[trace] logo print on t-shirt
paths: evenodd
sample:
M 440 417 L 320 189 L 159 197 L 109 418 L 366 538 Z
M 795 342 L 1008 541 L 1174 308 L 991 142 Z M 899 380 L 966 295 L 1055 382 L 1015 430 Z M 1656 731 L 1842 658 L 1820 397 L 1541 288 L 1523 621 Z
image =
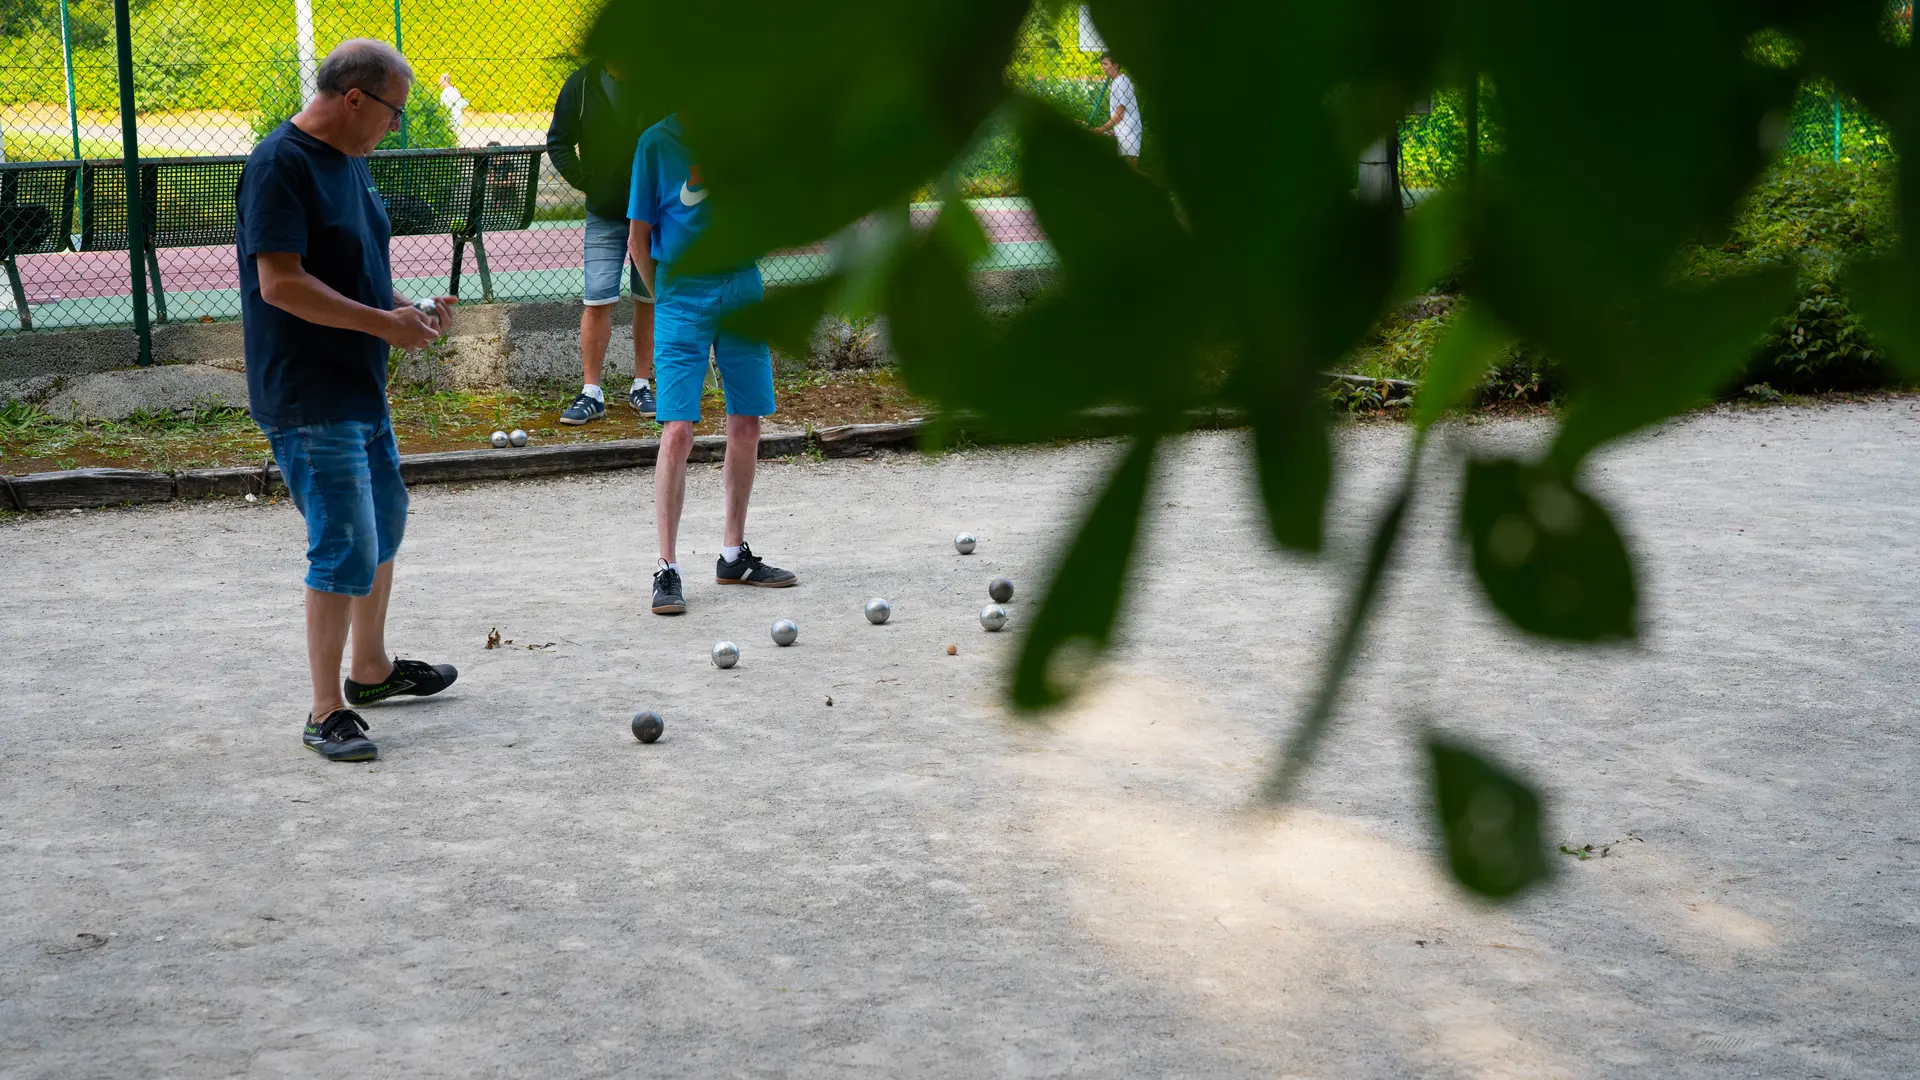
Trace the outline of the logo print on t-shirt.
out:
M 708 193 L 704 186 L 699 166 L 693 165 L 689 167 L 690 173 L 689 181 L 683 182 L 679 195 L 682 204 L 689 207 L 697 205 L 707 197 Z M 701 185 L 699 190 L 694 190 L 690 188 L 689 184 Z

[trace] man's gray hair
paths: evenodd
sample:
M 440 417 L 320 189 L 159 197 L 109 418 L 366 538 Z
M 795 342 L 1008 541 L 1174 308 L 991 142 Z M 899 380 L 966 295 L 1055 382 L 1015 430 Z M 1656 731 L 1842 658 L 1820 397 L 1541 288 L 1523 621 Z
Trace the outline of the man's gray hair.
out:
M 383 41 L 362 38 L 346 40 L 338 44 L 320 64 L 316 76 L 316 88 L 320 93 L 343 94 L 352 88 L 377 93 L 396 74 L 412 82 L 413 70 L 403 55 L 391 45 Z

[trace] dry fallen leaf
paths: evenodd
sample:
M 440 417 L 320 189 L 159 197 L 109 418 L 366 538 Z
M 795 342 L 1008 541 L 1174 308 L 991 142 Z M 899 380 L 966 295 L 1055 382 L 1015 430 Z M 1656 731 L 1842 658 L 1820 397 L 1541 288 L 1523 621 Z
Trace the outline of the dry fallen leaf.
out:
M 833 700 L 830 695 L 826 697 L 826 705 L 830 708 L 833 704 Z
M 489 650 L 499 648 L 501 644 L 501 638 L 498 629 L 493 627 L 488 636 L 485 648 Z

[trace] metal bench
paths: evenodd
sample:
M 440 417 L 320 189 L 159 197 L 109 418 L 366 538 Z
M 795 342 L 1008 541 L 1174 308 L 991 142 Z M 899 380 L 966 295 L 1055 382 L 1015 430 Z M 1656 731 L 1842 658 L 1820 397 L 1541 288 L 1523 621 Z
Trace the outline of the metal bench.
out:
M 533 220 L 541 147 L 490 147 L 375 152 L 367 163 L 387 209 L 393 236 L 448 234 L 453 244 L 448 292 L 457 296 L 464 252 L 469 243 L 474 249 L 486 301 L 494 299 L 483 239 L 484 232 L 525 229 Z M 158 249 L 233 245 L 236 238 L 236 194 L 244 156 L 158 158 L 141 162 L 141 184 L 147 236 L 143 245 L 158 323 L 168 322 L 165 291 L 157 255 Z M 115 159 L 41 167 L 77 171 L 81 225 L 75 251 L 127 251 L 125 167 Z M 66 245 L 66 227 L 56 230 L 60 244 L 43 250 L 55 251 Z M 73 179 L 69 176 L 68 217 L 71 221 Z
M 428 149 L 379 152 L 367 159 L 373 178 L 385 201 L 394 235 L 449 234 L 453 243 L 448 293 L 458 296 L 465 247 L 473 247 L 485 302 L 492 302 L 493 291 L 484 242 L 485 232 L 524 230 L 532 223 L 543 147 L 490 147 L 467 149 Z
M 57 252 L 69 246 L 74 209 L 77 163 L 0 163 L 0 261 L 4 262 L 15 310 L 22 330 L 32 329 L 32 319 L 15 256 Z
M 142 245 L 158 322 L 168 322 L 165 290 L 157 258 L 157 249 L 231 245 L 236 235 L 235 195 L 244 157 L 182 157 L 141 162 L 141 188 L 147 240 Z M 77 251 L 124 251 L 128 249 L 124 165 L 116 160 L 95 160 L 82 163 L 80 183 L 82 224 Z

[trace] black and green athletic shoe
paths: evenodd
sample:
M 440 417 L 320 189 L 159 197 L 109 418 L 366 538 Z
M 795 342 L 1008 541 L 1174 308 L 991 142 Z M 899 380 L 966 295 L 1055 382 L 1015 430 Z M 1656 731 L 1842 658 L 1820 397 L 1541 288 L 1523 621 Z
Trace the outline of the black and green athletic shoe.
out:
M 455 683 L 458 671 L 451 665 L 433 665 L 418 661 L 395 658 L 393 669 L 385 681 L 375 684 L 358 683 L 349 678 L 344 681 L 345 698 L 350 706 L 359 707 L 373 704 L 397 695 L 428 696 L 438 693 Z
M 357 762 L 375 760 L 378 754 L 377 746 L 363 734 L 369 727 L 357 714 L 347 709 L 340 709 L 331 713 L 319 724 L 314 723 L 310 715 L 303 731 L 303 742 L 307 748 L 332 761 Z

